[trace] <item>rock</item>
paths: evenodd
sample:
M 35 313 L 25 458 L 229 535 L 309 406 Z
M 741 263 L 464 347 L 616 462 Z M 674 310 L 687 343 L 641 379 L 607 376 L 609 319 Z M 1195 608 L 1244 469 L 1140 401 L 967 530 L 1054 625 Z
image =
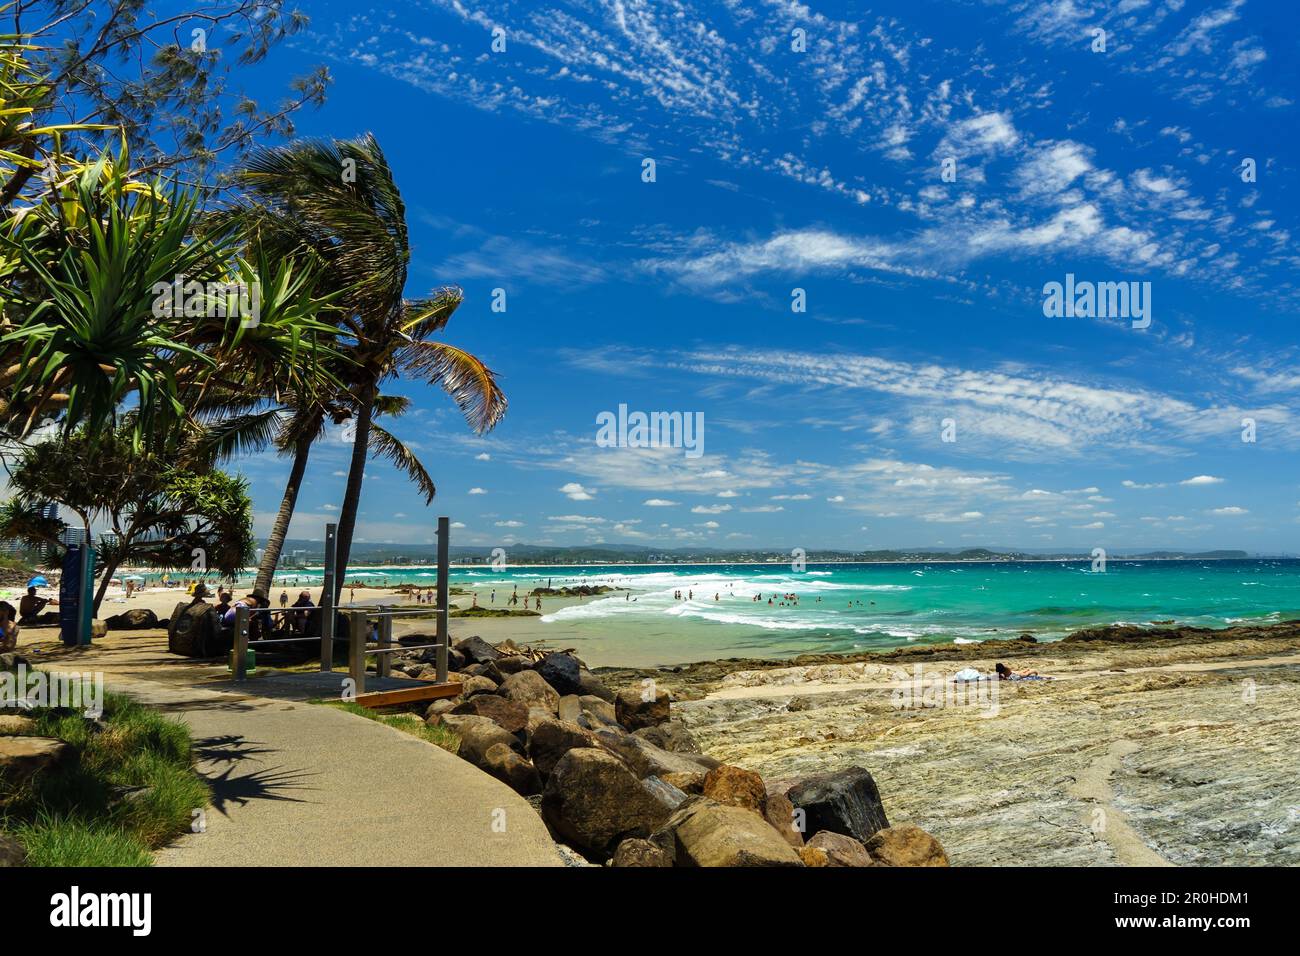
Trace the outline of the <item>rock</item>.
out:
M 470 663 L 461 668 L 460 673 L 460 679 L 463 680 L 469 677 L 486 676 L 488 669 L 488 665 L 481 663 Z
M 582 712 L 593 725 L 603 724 L 612 726 L 617 724 L 617 720 L 614 707 L 610 702 L 596 695 L 581 695 L 579 699 Z
M 578 726 L 547 716 L 529 726 L 527 752 L 534 765 L 543 777 L 548 777 L 561 758 L 571 750 L 577 748 L 590 748 L 598 745 L 591 733 Z
M 447 698 L 433 701 L 425 711 L 425 719 L 427 723 L 438 723 L 432 718 L 450 712 L 461 702 L 459 698 Z
M 106 637 L 108 629 L 106 621 L 99 619 L 93 619 L 91 623 L 91 641 L 100 640 Z
M 676 754 L 663 750 L 640 738 L 607 728 L 599 728 L 592 732 L 599 744 L 622 759 L 640 779 L 652 775 L 661 777 L 673 773 L 708 771 L 719 765 L 718 761 L 702 755 Z
M 865 842 L 865 850 L 877 865 L 898 866 L 945 867 L 950 865 L 946 853 L 938 840 L 927 832 L 911 824 L 901 824 L 882 829 Z
M 159 620 L 155 612 L 147 608 L 133 608 L 103 620 L 108 631 L 143 629 L 159 627 Z
M 0 735 L 14 735 L 30 733 L 35 727 L 37 722 L 32 718 L 20 715 L 0 714 Z
M 480 637 L 474 636 L 456 642 L 453 647 L 472 663 L 477 664 L 485 664 L 496 660 L 503 655 L 498 650 Z
M 533 765 L 504 743 L 495 743 L 485 752 L 480 768 L 508 785 L 518 793 L 525 796 L 540 793 L 542 789 L 541 778 Z
M 668 820 L 652 839 L 656 845 L 663 846 L 666 836 L 671 836 L 677 865 L 712 867 L 727 866 L 801 866 L 802 862 L 796 851 L 758 815 L 743 808 L 723 805 L 707 798 L 698 796 L 689 798 Z
M 666 782 L 670 783 L 687 794 L 702 794 L 704 781 L 708 773 L 701 768 L 699 771 L 682 771 L 667 773 L 661 778 Z
M 788 797 L 780 793 L 768 792 L 763 813 L 764 819 L 793 847 L 797 849 L 804 845 L 803 833 L 796 827 L 795 809 Z
M 560 698 L 557 709 L 559 719 L 571 723 L 578 723 L 582 715 L 581 699 L 575 695 L 567 695 Z
M 470 663 L 469 658 L 462 652 L 454 648 L 448 648 L 448 667 L 449 671 L 458 671 Z M 437 648 L 426 649 L 421 658 L 429 663 L 436 664 L 436 660 Z
M 528 707 L 536 706 L 541 707 L 553 715 L 557 713 L 560 696 L 536 671 L 526 670 L 509 675 L 500 686 L 498 693 L 502 696 L 521 703 Z
M 71 745 L 59 739 L 36 736 L 2 736 L 0 740 L 0 778 L 8 784 L 22 784 L 38 773 L 45 771 L 58 764 L 73 752 Z
M 10 652 L 0 654 L 0 670 L 9 671 L 16 671 L 20 666 L 30 669 L 30 664 L 27 659 L 18 653 Z
M 741 807 L 762 814 L 766 803 L 766 793 L 762 778 L 759 774 L 738 767 L 723 765 L 709 771 L 705 779 L 702 791 L 705 796 L 722 804 Z
M 597 677 L 583 667 L 579 673 L 580 688 L 578 692 L 580 696 L 594 696 L 612 704 L 615 700 L 615 693 Z
M 700 754 L 702 751 L 698 743 L 681 721 L 671 720 L 665 723 L 635 730 L 634 735 L 642 738 L 667 751 L 678 753 Z
M 498 689 L 498 683 L 485 676 L 469 676 L 462 681 L 461 696 L 467 698 L 480 694 L 494 694 Z
M 480 694 L 457 705 L 451 712 L 457 715 L 476 715 L 490 719 L 503 729 L 512 734 L 519 734 L 524 730 L 528 719 L 528 710 L 523 704 L 490 694 Z
M 527 658 L 520 655 L 506 655 L 497 659 L 495 663 L 497 667 L 503 674 L 507 675 L 531 668 L 533 663 Z
M 669 851 L 644 839 L 630 838 L 620 842 L 614 853 L 611 865 L 615 867 L 673 867 L 673 860 Z
M 476 765 L 481 766 L 487 752 L 494 744 L 501 743 L 515 750 L 521 749 L 521 745 L 517 737 L 500 727 L 494 720 L 483 716 L 446 714 L 441 716 L 441 723 L 460 737 L 458 754 Z
M 0 868 L 25 866 L 27 855 L 24 847 L 15 839 L 0 832 Z M 631 865 L 653 865 L 651 864 L 627 864 Z
M 828 831 L 820 831 L 807 842 L 806 847 L 824 851 L 828 857 L 828 865 L 835 867 L 867 867 L 875 865 L 861 842 L 850 837 Z
M 795 807 L 804 811 L 805 832 L 829 831 L 853 837 L 865 844 L 876 832 L 889 826 L 876 784 L 869 771 L 859 766 L 839 771 L 803 778 L 785 793 Z
M 567 653 L 556 652 L 546 655 L 542 660 L 535 664 L 533 669 L 545 679 L 561 695 L 578 695 L 582 693 L 580 678 L 580 667 L 576 658 Z
M 650 776 L 642 780 L 642 785 L 653 797 L 670 811 L 675 810 L 688 799 L 688 795 L 674 785 L 654 776 Z
M 832 866 L 828 852 L 823 849 L 806 846 L 798 847 L 797 851 L 800 858 L 806 867 L 827 867 Z
M 578 848 L 599 856 L 607 854 L 622 840 L 629 837 L 646 837 L 668 819 L 670 811 L 644 788 L 639 780 L 615 757 L 601 750 L 581 748 L 571 750 L 562 757 L 552 770 L 543 792 L 541 810 L 546 823 L 563 839 Z
M 656 691 L 650 700 L 644 699 L 645 693 L 641 687 L 631 687 L 619 691 L 614 701 L 617 722 L 632 731 L 665 723 L 669 720 L 669 697 L 666 692 Z

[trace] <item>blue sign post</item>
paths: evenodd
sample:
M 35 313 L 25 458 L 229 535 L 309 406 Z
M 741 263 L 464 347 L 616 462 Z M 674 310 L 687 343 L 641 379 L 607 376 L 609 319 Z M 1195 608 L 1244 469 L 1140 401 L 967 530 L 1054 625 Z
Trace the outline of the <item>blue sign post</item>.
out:
M 95 550 L 88 545 L 71 545 L 64 558 L 60 588 L 59 622 L 62 642 L 69 646 L 89 645 L 91 641 L 91 624 L 93 617 L 93 590 Z

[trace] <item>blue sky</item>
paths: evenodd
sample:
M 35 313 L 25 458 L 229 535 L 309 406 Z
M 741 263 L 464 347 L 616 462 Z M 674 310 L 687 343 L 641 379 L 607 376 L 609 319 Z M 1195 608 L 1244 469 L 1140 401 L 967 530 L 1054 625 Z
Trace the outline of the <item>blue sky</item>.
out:
M 470 433 L 447 398 L 416 383 L 391 386 L 419 407 L 390 427 L 419 450 L 440 488 L 431 510 L 386 463 L 370 468 L 357 535 L 367 541 L 427 542 L 437 513 L 452 515 L 458 544 L 630 542 L 665 546 L 850 548 L 983 545 L 1040 548 L 1225 547 L 1298 552 L 1300 356 L 1297 352 L 1297 56 L 1294 5 L 1276 0 L 1005 0 L 809 5 L 790 2 L 425 3 L 311 3 L 312 28 L 276 51 L 247 84 L 263 99 L 313 63 L 326 62 L 335 78 L 326 107 L 299 119 L 299 134 L 346 137 L 373 130 L 391 159 L 407 204 L 415 251 L 409 294 L 454 281 L 467 293 L 447 335 L 494 367 L 512 403 L 504 423 L 482 439 Z M 705 452 L 596 446 L 596 415 L 619 408 L 704 414 Z M 1150 282 L 1150 328 L 1119 318 L 1046 318 L 1043 287 L 1072 273 L 1081 282 Z M 316 538 L 341 498 L 348 448 L 338 436 L 317 446 L 291 536 Z M 266 533 L 288 463 L 269 455 L 242 460 Z M 506 311 L 491 311 L 493 289 L 506 290 Z M 792 289 L 804 289 L 806 312 L 792 311 Z M 1255 421 L 1255 442 L 1242 441 L 1243 418 Z M 644 160 L 655 160 L 655 182 L 643 182 Z

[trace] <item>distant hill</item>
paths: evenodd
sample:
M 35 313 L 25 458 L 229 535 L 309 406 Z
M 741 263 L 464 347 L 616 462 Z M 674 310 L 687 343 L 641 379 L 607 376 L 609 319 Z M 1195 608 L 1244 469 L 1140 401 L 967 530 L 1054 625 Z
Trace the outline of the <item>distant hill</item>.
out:
M 795 558 L 789 549 L 767 549 L 665 548 L 626 544 L 557 547 L 517 544 L 504 548 L 509 564 L 590 564 L 789 563 Z M 803 556 L 805 563 L 967 561 L 1091 560 L 1091 552 L 1053 552 L 967 548 L 925 548 L 921 549 L 885 549 L 856 551 L 808 549 Z M 436 560 L 436 545 L 382 544 L 355 542 L 350 556 L 353 564 L 433 564 Z M 1217 560 L 1246 559 L 1252 555 L 1240 550 L 1128 552 L 1116 550 L 1107 552 L 1110 560 L 1171 560 L 1184 559 Z M 283 566 L 291 566 L 295 560 L 305 565 L 319 565 L 323 560 L 323 545 L 318 541 L 291 538 L 285 542 Z M 449 552 L 453 563 L 489 563 L 496 548 L 490 547 L 451 546 Z

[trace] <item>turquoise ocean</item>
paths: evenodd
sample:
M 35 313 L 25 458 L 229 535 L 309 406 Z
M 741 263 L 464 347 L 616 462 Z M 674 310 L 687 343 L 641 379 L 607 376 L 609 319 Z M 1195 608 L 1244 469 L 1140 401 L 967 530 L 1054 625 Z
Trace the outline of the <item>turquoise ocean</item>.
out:
M 1300 617 L 1300 559 L 1109 561 L 1104 572 L 1093 571 L 1090 562 L 813 564 L 796 573 L 789 565 L 759 564 L 560 566 L 452 568 L 451 583 L 477 591 L 479 605 L 501 607 L 517 586 L 521 593 L 536 586 L 606 585 L 622 589 L 582 603 L 544 602 L 541 624 L 556 635 L 626 646 L 650 640 L 671 656 L 752 656 L 881 649 L 918 643 L 948 643 L 1031 634 L 1040 640 L 1056 640 L 1076 630 L 1103 625 L 1166 622 L 1217 628 L 1242 623 L 1267 623 Z M 348 579 L 373 584 L 433 586 L 433 568 L 351 568 Z M 319 583 L 319 570 L 277 574 L 277 585 Z

